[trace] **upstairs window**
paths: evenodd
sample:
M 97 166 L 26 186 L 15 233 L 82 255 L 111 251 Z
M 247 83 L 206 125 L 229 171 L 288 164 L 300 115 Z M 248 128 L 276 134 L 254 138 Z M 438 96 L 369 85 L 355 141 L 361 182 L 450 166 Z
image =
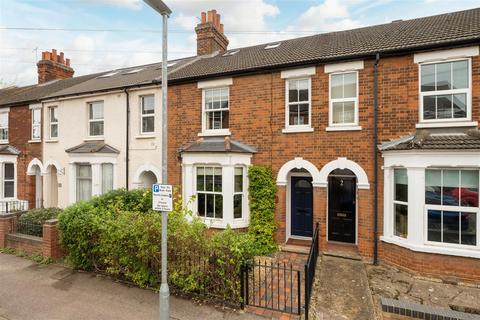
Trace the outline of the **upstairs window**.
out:
M 393 201 L 394 205 L 394 235 L 399 237 L 406 238 L 408 233 L 408 184 L 407 169 L 400 168 L 396 168 L 394 171 L 394 197 Z
M 36 109 L 32 109 L 32 129 L 31 136 L 32 140 L 40 140 L 41 138 L 41 111 L 43 111 L 39 108 L 34 108 Z
M 150 95 L 146 96 L 141 96 L 141 133 L 143 134 L 150 133 L 154 133 L 155 129 L 155 108 L 154 95 Z
M 2 143 L 8 142 L 8 132 L 9 120 L 9 116 L 8 112 L 1 112 L 0 115 L 0 142 L 4 142 Z
M 287 128 L 310 127 L 311 121 L 311 101 L 310 103 L 311 82 L 310 78 L 305 78 L 301 79 L 295 79 L 287 80 L 286 82 L 287 90 L 286 88 L 287 96 L 286 98 L 287 102 L 287 109 L 286 111 L 288 116 L 287 121 Z
M 330 75 L 330 81 L 329 124 L 332 127 L 338 126 L 337 127 L 358 125 L 358 72 L 348 72 L 344 73 L 336 73 Z
M 429 122 L 452 120 L 469 120 L 471 115 L 470 108 L 470 59 L 438 63 L 420 64 L 420 100 L 421 120 Z
M 204 122 L 205 130 L 209 131 L 227 129 L 229 128 L 229 87 L 218 88 L 204 89 Z
M 104 105 L 102 100 L 98 102 L 93 102 L 88 104 L 89 114 L 89 136 L 93 137 L 98 136 L 104 136 Z
M 50 139 L 58 138 L 58 122 L 57 107 L 50 107 L 48 108 L 49 122 L 49 135 Z

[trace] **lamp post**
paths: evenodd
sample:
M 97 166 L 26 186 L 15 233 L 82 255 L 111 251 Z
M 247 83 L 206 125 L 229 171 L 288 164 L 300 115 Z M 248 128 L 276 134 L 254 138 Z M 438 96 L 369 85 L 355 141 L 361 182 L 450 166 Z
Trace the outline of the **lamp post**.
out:
M 162 71 L 161 75 L 162 91 L 162 184 L 167 184 L 167 155 L 168 151 L 167 142 L 168 141 L 167 136 L 168 121 L 167 114 L 167 94 L 168 96 L 167 71 L 168 60 L 167 51 L 167 21 L 169 16 L 172 12 L 164 2 L 160 0 L 144 0 L 149 6 L 162 15 L 163 24 L 162 33 Z M 169 289 L 167 281 L 167 212 L 162 212 L 161 260 L 161 283 L 159 295 L 160 320 L 170 320 L 169 299 Z

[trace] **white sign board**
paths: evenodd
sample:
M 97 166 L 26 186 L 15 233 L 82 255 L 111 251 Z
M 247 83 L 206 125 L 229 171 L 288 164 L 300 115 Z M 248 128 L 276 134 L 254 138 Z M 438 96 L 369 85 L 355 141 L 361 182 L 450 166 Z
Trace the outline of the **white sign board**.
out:
M 170 185 L 153 184 L 152 189 L 152 206 L 153 210 L 157 211 L 168 212 L 173 211 L 173 197 L 172 186 Z

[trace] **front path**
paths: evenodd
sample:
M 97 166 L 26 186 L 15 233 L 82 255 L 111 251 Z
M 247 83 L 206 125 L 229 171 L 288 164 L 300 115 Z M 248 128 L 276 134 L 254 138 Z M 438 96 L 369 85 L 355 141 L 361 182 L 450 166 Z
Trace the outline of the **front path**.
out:
M 158 294 L 150 291 L 124 285 L 94 274 L 74 272 L 59 265 L 39 265 L 31 261 L 11 255 L 0 254 L 0 320 L 84 320 L 88 319 L 143 320 L 158 319 Z M 254 315 L 221 310 L 205 305 L 198 305 L 188 300 L 175 297 L 171 297 L 171 319 L 262 319 Z

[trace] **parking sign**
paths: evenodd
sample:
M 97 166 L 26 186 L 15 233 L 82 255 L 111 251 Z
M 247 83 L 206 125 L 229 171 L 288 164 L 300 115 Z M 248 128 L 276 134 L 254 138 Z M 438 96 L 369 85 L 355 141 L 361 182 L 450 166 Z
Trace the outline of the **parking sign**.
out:
M 152 206 L 153 210 L 157 211 L 168 212 L 173 211 L 173 189 L 171 185 L 154 184 L 152 187 Z

